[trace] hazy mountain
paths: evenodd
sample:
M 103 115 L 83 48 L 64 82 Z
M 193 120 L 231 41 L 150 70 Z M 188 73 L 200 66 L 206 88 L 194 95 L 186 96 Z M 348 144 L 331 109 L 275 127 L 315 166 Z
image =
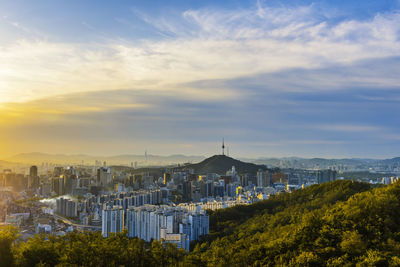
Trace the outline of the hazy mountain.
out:
M 174 155 L 167 156 L 147 155 L 126 155 L 104 156 L 96 156 L 81 154 L 72 155 L 58 154 L 50 154 L 34 152 L 35 153 L 24 153 L 16 155 L 6 159 L 7 160 L 13 162 L 37 164 L 40 164 L 44 162 L 48 162 L 60 164 L 81 164 L 94 165 L 96 160 L 102 162 L 106 161 L 108 165 L 129 165 L 136 162 L 139 166 L 158 165 L 162 165 L 182 163 L 189 163 L 198 162 L 206 158 L 202 156 L 196 156 Z
M 2 160 L 0 160 L 0 171 L 2 171 L 2 169 L 13 167 L 18 164 L 15 163 Z
M 399 165 L 400 163 L 400 157 L 394 157 L 396 158 L 382 160 L 381 162 L 382 164 L 395 165 Z
M 356 158 L 344 159 L 336 159 L 314 158 L 309 159 L 305 158 L 292 157 L 288 158 L 262 158 L 249 161 L 258 164 L 264 164 L 269 167 L 292 168 L 315 168 L 317 167 L 323 169 L 335 166 L 338 167 L 342 167 L 348 169 L 367 169 L 373 165 L 378 165 L 383 163 L 387 160 L 367 159 L 360 159 Z

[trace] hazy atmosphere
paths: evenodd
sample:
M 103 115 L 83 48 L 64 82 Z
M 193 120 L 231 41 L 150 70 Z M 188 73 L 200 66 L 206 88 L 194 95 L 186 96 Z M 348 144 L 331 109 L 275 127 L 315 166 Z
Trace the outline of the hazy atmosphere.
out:
M 400 148 L 399 120 L 400 78 L 400 1 L 150 1 L 17 1 L 0 1 L 0 159 L 23 152 L 82 153 L 93 155 L 144 154 L 145 149 L 150 154 L 165 154 L 212 155 L 220 152 L 220 144 L 224 136 L 231 155 L 242 157 L 277 156 L 386 158 L 397 156 Z

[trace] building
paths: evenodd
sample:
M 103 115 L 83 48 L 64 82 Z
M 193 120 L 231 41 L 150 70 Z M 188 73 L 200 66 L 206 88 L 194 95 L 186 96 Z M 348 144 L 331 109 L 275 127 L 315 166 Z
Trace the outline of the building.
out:
M 20 227 L 23 221 L 23 216 L 10 215 L 6 215 L 5 222 L 6 225 L 13 225 L 19 227 Z
M 76 176 L 71 174 L 72 175 L 63 175 L 64 189 L 64 194 L 73 194 L 74 189 L 77 187 L 77 181 Z
M 76 217 L 78 216 L 77 207 L 78 205 L 76 201 L 67 199 L 65 198 L 58 198 L 56 201 L 56 212 L 63 216 L 70 217 Z
M 51 227 L 49 219 L 45 218 L 41 218 L 37 221 L 35 229 L 37 235 L 38 234 L 42 233 L 47 234 L 51 234 L 52 232 L 52 227 Z
M 190 201 L 192 198 L 192 182 L 188 181 L 184 181 L 182 184 L 182 191 L 183 199 L 186 201 Z
M 180 233 L 175 234 L 167 233 L 166 229 L 164 228 L 162 228 L 160 229 L 161 233 L 160 237 L 163 242 L 168 243 L 177 244 L 175 245 L 179 248 L 182 248 L 188 250 L 190 249 L 190 241 L 188 237 L 184 234 Z
M 317 171 L 317 179 L 318 183 L 323 183 L 328 182 L 335 181 L 337 177 L 337 172 L 333 170 L 327 169 L 329 170 L 323 170 Z
M 31 166 L 30 169 L 30 176 L 33 177 L 37 177 L 38 175 L 38 170 L 37 166 Z
M 117 232 L 121 232 L 124 227 L 128 230 L 128 236 L 142 239 L 148 242 L 152 240 L 157 240 L 165 242 L 174 243 L 179 247 L 189 250 L 189 245 L 191 241 L 198 240 L 200 237 L 209 233 L 209 216 L 203 211 L 192 211 L 179 207 L 145 205 L 140 207 L 130 207 L 125 212 L 122 206 L 110 207 L 103 209 L 102 224 L 102 230 L 103 236 L 107 237 L 109 233 Z M 124 215 L 126 215 L 125 225 L 124 223 Z
M 110 168 L 104 167 L 102 167 L 97 170 L 97 184 L 100 185 L 105 186 L 109 185 L 112 181 L 112 176 Z
M 238 200 L 224 201 L 209 201 L 205 203 L 201 202 L 197 203 L 182 203 L 177 206 L 184 209 L 185 209 L 191 212 L 199 212 L 207 210 L 215 210 L 222 209 L 235 206 L 238 205 L 245 205 L 249 204 L 249 202 L 244 200 L 242 200 L 236 199 Z
M 38 170 L 37 166 L 31 166 L 30 169 L 28 180 L 28 187 L 34 189 L 39 187 L 40 181 L 38 174 Z
M 257 173 L 257 186 L 260 187 L 267 187 L 271 185 L 271 180 L 272 176 L 268 171 L 264 171 L 260 169 Z
M 43 196 L 49 196 L 51 192 L 52 186 L 52 184 L 48 183 L 43 183 L 42 185 L 41 183 L 40 190 L 40 194 Z
M 108 237 L 110 233 L 121 233 L 124 228 L 124 210 L 121 206 L 117 206 L 115 207 L 106 207 L 102 212 L 102 234 L 104 237 Z

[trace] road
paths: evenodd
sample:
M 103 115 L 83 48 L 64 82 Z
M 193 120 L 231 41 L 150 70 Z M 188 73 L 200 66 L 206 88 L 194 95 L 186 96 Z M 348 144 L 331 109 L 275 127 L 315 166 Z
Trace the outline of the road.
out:
M 93 226 L 78 224 L 75 223 L 66 218 L 56 214 L 53 214 L 53 215 L 55 219 L 63 221 L 66 224 L 79 228 L 89 229 L 96 230 L 101 230 L 102 227 L 100 226 Z

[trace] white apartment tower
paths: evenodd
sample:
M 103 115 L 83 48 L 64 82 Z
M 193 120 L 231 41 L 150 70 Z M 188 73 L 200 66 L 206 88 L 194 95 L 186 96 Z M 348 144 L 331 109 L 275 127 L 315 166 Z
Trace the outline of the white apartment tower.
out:
M 112 208 L 108 207 L 102 211 L 102 233 L 104 237 L 108 237 L 110 232 L 111 233 L 117 233 L 121 232 L 124 228 L 124 211 L 122 207 L 123 206 L 117 206 Z

